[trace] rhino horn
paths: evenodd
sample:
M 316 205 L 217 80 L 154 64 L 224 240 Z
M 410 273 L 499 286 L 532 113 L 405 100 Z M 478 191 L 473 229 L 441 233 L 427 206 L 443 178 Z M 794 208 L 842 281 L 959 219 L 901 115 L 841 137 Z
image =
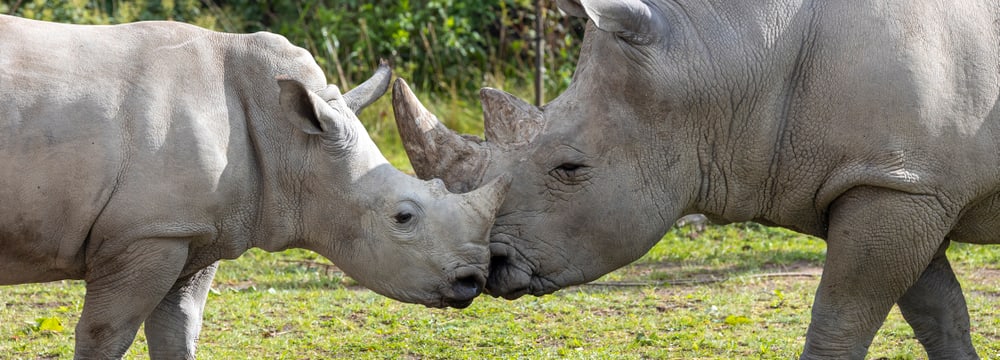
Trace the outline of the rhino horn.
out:
M 349 108 L 356 114 L 382 96 L 388 89 L 392 74 L 391 68 L 386 60 L 381 60 L 378 68 L 373 76 L 360 85 L 344 94 L 344 99 Z
M 449 190 L 462 194 L 477 187 L 481 179 L 485 161 L 486 151 L 482 140 L 474 136 L 457 134 L 443 124 L 421 104 L 403 79 L 397 79 L 393 88 L 392 101 L 395 118 L 405 150 L 418 177 L 422 179 L 441 178 Z
M 466 203 L 470 205 L 477 219 L 485 220 L 492 224 L 510 186 L 510 175 L 502 175 L 492 180 L 483 186 L 477 189 L 461 195 L 465 198 Z M 488 225 L 483 228 L 488 228 Z
M 502 146 L 508 146 L 528 143 L 538 134 L 542 127 L 543 115 L 541 110 L 536 106 L 529 104 L 509 93 L 491 88 L 483 88 L 480 93 L 484 115 L 484 127 L 486 140 Z

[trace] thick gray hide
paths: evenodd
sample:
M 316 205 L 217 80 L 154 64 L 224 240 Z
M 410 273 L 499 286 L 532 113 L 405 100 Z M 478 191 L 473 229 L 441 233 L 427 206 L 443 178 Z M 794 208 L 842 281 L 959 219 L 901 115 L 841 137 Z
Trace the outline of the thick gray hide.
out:
M 144 320 L 151 358 L 193 358 L 203 307 L 218 259 L 235 258 L 253 246 L 274 252 L 292 247 L 307 248 L 325 256 L 365 286 L 394 299 L 438 307 L 468 305 L 486 282 L 488 232 L 507 185 L 502 179 L 467 194 L 450 194 L 440 181 L 422 181 L 395 170 L 380 153 L 353 113 L 385 92 L 391 73 L 384 65 L 369 82 L 344 95 L 326 83 L 323 74 L 308 52 L 269 32 L 244 35 L 218 33 L 179 23 L 150 22 L 116 26 L 81 26 L 54 24 L 0 16 L 0 259 L 0 285 L 83 278 L 88 286 L 82 316 L 76 328 L 76 358 L 121 358 Z
M 745 1 L 589 0 L 559 2 L 566 14 L 590 17 L 572 85 L 555 100 L 537 109 L 496 90 L 483 90 L 487 141 L 454 135 L 423 110 L 401 82 L 394 91 L 397 120 L 418 176 L 443 178 L 451 189 L 472 188 L 496 174 L 511 173 L 513 185 L 498 215 L 491 238 L 492 263 L 487 292 L 508 298 L 549 293 L 563 287 L 589 281 L 641 257 L 682 214 L 702 213 L 719 222 L 756 221 L 826 238 L 829 250 L 802 358 L 861 359 L 891 307 L 897 303 L 931 358 L 952 359 L 975 358 L 965 301 L 944 252 L 950 241 L 989 244 L 1000 243 L 1000 84 L 1000 2 L 988 0 L 942 1 Z

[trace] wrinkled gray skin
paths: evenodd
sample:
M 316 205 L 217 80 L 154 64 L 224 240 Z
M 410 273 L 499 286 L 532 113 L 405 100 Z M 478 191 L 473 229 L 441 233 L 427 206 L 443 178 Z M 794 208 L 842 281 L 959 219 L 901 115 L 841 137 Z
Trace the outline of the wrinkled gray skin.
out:
M 491 239 L 492 264 L 486 292 L 511 299 L 527 294 L 540 295 L 594 279 L 632 261 L 647 251 L 682 214 L 705 213 L 714 221 L 756 221 L 826 238 L 828 251 L 802 359 L 861 359 L 893 304 L 898 304 L 931 359 L 976 359 L 965 301 L 944 252 L 950 241 L 984 244 L 1000 243 L 1000 84 L 999 2 L 987 0 L 943 1 L 811 1 L 563 0 L 558 4 L 567 14 L 590 17 L 572 85 L 555 100 L 539 109 L 490 88 L 481 92 L 486 113 L 486 141 L 453 135 L 420 107 L 402 82 L 393 90 L 397 119 L 419 177 L 441 176 L 451 189 L 469 189 L 498 174 L 512 174 L 512 187 L 497 217 Z
M 366 287 L 394 299 L 437 307 L 465 307 L 480 293 L 486 278 L 488 232 L 507 185 L 502 179 L 469 194 L 450 194 L 440 181 L 421 181 L 398 171 L 386 161 L 354 114 L 386 91 L 392 72 L 384 65 L 370 81 L 343 95 L 327 82 L 311 55 L 276 34 L 262 33 L 243 35 L 217 33 L 180 23 L 148 22 L 117 26 L 82 26 L 51 24 L 0 15 L 0 183 L 0 285 L 70 279 L 86 280 L 86 297 L 75 337 L 77 358 L 121 358 L 144 321 L 151 358 L 193 358 L 205 300 L 219 259 L 234 259 L 252 247 L 273 251 L 301 247 L 321 253 Z

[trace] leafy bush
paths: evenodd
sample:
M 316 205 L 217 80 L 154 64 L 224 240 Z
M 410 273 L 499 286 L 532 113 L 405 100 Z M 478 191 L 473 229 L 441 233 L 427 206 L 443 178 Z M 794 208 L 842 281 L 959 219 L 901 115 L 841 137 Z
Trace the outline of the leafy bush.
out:
M 238 0 L 102 0 L 32 0 L 0 4 L 0 12 L 42 20 L 88 24 L 113 24 L 144 20 L 176 20 L 222 31 L 237 32 L 271 31 L 281 34 L 312 52 L 332 82 L 348 87 L 366 79 L 379 58 L 389 58 L 397 71 L 420 90 L 466 98 L 483 86 L 506 87 L 527 87 L 534 79 L 533 61 L 536 50 L 533 43 L 535 14 L 532 0 L 500 0 L 484 2 L 469 0 L 350 0 L 260 1 Z M 545 53 L 548 76 L 544 79 L 548 94 L 554 94 L 565 88 L 573 71 L 578 45 L 573 39 L 582 38 L 583 20 L 562 17 L 552 1 L 542 1 L 545 8 Z

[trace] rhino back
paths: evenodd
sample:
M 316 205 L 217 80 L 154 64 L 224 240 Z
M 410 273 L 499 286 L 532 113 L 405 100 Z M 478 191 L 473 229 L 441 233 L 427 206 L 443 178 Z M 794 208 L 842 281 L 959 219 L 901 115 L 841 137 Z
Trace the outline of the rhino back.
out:
M 79 26 L 45 23 L 0 16 L 0 41 L 7 50 L 0 53 L 0 150 L 0 172 L 18 175 L 0 178 L 0 236 L 0 284 L 81 277 L 86 264 L 117 252 L 134 239 L 153 237 L 191 237 L 203 251 L 193 253 L 192 267 L 205 266 L 222 256 L 235 257 L 247 248 L 246 230 L 254 220 L 261 176 L 246 122 L 274 122 L 277 96 L 276 75 L 288 75 L 318 88 L 326 84 L 320 71 L 305 51 L 272 34 L 231 35 L 222 34 L 179 23 L 152 22 L 113 26 Z M 24 266 L 48 265 L 46 273 L 25 274 Z

